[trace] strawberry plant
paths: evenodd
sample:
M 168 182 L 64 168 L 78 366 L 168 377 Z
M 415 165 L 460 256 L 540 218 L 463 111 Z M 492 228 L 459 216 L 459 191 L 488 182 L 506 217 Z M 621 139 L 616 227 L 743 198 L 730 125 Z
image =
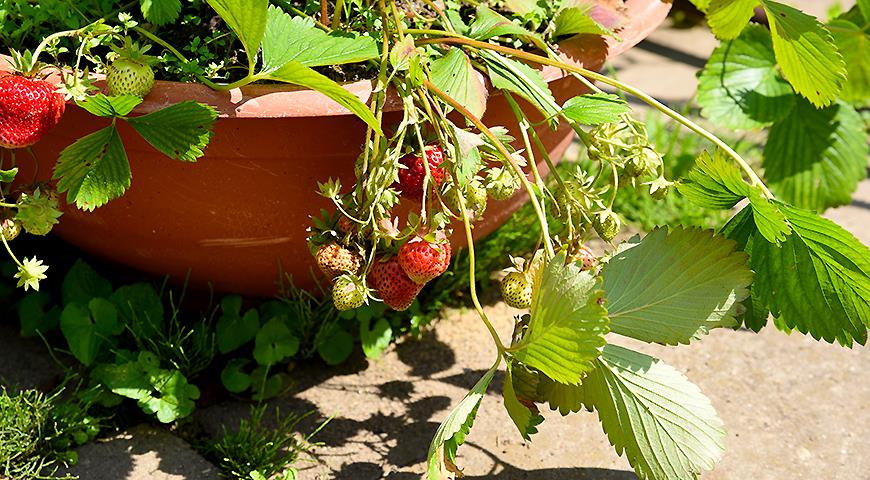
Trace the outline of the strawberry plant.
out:
M 308 345 L 327 360 L 346 357 L 354 340 L 341 320 L 358 319 L 366 354 L 382 351 L 393 327 L 367 310 L 379 302 L 398 312 L 411 308 L 426 283 L 437 283 L 460 245 L 468 259 L 469 296 L 497 351 L 492 366 L 436 430 L 428 452 L 427 478 L 448 479 L 460 475 L 456 457 L 497 371 L 504 368 L 503 403 L 520 436 L 530 441 L 544 419 L 539 410 L 546 406 L 566 416 L 584 409 L 596 413 L 611 444 L 644 479 L 691 479 L 712 468 L 723 453 L 724 427 L 706 396 L 677 369 L 643 353 L 619 346 L 620 337 L 678 347 L 702 340 L 713 328 L 762 329 L 772 317 L 775 328 L 850 347 L 865 344 L 870 320 L 870 251 L 852 235 L 819 214 L 827 208 L 847 203 L 867 168 L 867 128 L 859 112 L 869 99 L 866 50 L 870 5 L 865 1 L 827 23 L 774 0 L 694 0 L 721 42 L 699 77 L 698 102 L 708 120 L 731 129 L 767 129 L 760 173 L 734 146 L 639 89 L 570 60 L 570 41 L 591 48 L 618 40 L 628 19 L 620 3 L 586 1 L 524 2 L 293 2 L 258 0 L 211 0 L 191 3 L 193 14 L 176 1 L 141 1 L 141 12 L 118 12 L 46 37 L 32 50 L 13 55 L 18 73 L 0 78 L 11 85 L 0 94 L 0 135 L 12 161 L 0 177 L 7 185 L 17 176 L 15 151 L 35 141 L 58 120 L 57 95 L 39 83 L 46 70 L 37 60 L 50 55 L 59 67 L 62 94 L 111 125 L 75 141 L 57 158 L 53 184 L 3 194 L 3 242 L 18 268 L 18 286 L 37 289 L 48 268 L 35 258 L 17 260 L 9 245 L 20 230 L 44 235 L 58 219 L 58 193 L 81 209 L 92 210 L 122 196 L 132 177 L 117 125 L 125 123 L 156 149 L 177 160 L 192 162 L 203 156 L 217 111 L 192 100 L 139 116 L 131 114 L 156 77 L 194 79 L 217 91 L 228 91 L 257 82 L 285 83 L 316 90 L 354 114 L 367 128 L 350 186 L 330 178 L 315 187 L 335 208 L 312 220 L 308 239 L 313 261 L 325 275 L 323 284 L 336 309 L 310 343 L 299 340 L 307 333 L 291 328 L 281 307 L 243 311 L 240 297 L 225 297 L 215 328 L 216 349 L 226 355 L 253 341 L 253 354 L 230 360 L 220 378 L 231 392 L 251 391 L 258 400 L 280 393 L 285 382 L 272 368 Z M 134 292 L 115 293 L 96 282 L 84 297 L 72 283 L 58 322 L 74 356 L 87 368 L 100 361 L 92 376 L 111 393 L 136 400 L 144 410 L 167 422 L 188 415 L 199 393 L 178 366 L 171 368 L 146 349 L 111 352 L 126 324 L 147 332 L 157 307 Z M 539 246 L 523 260 L 501 251 L 507 271 L 500 285 L 505 302 L 518 309 L 511 336 L 502 339 L 478 299 L 475 227 L 491 203 L 525 195 L 535 215 Z M 731 219 L 717 230 L 664 225 L 624 241 L 617 195 L 627 189 L 658 203 L 674 194 Z M 622 95 L 633 97 L 710 144 L 670 179 L 659 148 Z M 169 27 L 187 15 L 212 15 L 232 40 L 226 59 L 206 65 L 172 45 L 182 33 Z M 542 137 L 547 129 L 572 128 L 586 155 L 572 170 L 558 169 Z M 490 98 L 487 84 L 513 114 L 512 126 L 490 125 L 484 118 Z M 570 95 L 552 91 L 541 67 L 562 71 L 581 87 Z M 371 77 L 372 95 L 365 103 L 335 81 Z M 95 90 L 88 68 L 107 73 L 108 95 Z M 610 248 L 599 258 L 586 245 L 596 236 Z M 26 106 L 24 87 L 42 92 L 40 105 Z M 758 7 L 766 13 L 766 25 L 749 23 Z M 54 322 L 50 311 L 34 322 Z

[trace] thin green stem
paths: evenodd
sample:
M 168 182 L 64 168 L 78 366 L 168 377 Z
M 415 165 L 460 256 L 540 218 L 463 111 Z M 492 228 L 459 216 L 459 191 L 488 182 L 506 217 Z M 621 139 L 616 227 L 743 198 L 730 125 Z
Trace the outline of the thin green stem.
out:
M 0 234 L 0 240 L 4 245 L 6 250 L 16 265 L 20 268 L 24 268 L 23 264 L 20 262 L 12 251 L 6 239 L 5 235 Z
M 538 64 L 553 66 L 611 86 L 634 96 L 708 140 L 714 144 L 736 161 L 748 176 L 753 186 L 759 187 L 765 196 L 772 199 L 774 196 L 751 166 L 733 148 L 713 134 L 696 123 L 668 107 L 649 95 L 634 87 L 596 72 L 560 61 L 508 47 L 488 43 L 466 38 L 445 37 L 418 40 L 416 44 L 428 44 L 435 43 L 456 44 L 496 51 Z
M 468 215 L 463 195 L 457 194 L 466 237 L 469 259 L 469 271 L 470 279 L 469 286 L 471 299 L 476 310 L 492 337 L 498 351 L 500 360 L 506 349 L 497 332 L 488 318 L 478 298 L 476 288 L 476 270 L 475 247 Z
M 431 92 L 448 104 L 474 124 L 477 129 L 491 140 L 501 155 L 511 166 L 518 175 L 530 199 L 540 224 L 544 230 L 545 238 L 545 249 L 550 257 L 555 255 L 551 239 L 547 230 L 547 221 L 537 197 L 534 192 L 530 183 L 507 149 L 502 143 L 489 129 L 483 122 L 457 101 L 438 88 L 428 80 L 424 80 L 424 86 Z
M 7 208 L 17 208 L 17 205 L 3 202 L 0 202 L 0 207 Z
M 34 64 L 37 62 L 38 58 L 46 47 L 54 40 L 64 37 L 70 37 L 79 35 L 83 31 L 93 25 L 93 23 L 77 29 L 57 32 L 44 38 L 34 51 L 32 55 L 32 60 Z M 26 67 L 32 68 L 33 64 Z
M 525 116 L 520 107 L 510 93 L 504 91 L 504 96 L 513 112 L 519 126 L 526 151 L 530 167 L 537 185 L 542 192 L 545 187 L 543 180 L 538 170 L 531 143 L 528 131 L 532 129 L 528 120 Z

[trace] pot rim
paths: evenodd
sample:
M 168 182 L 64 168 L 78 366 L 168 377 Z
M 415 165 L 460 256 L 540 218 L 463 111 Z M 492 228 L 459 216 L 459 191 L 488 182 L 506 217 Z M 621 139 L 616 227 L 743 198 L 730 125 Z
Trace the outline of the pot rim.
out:
M 226 91 L 216 91 L 202 84 L 194 83 L 158 80 L 144 101 L 133 110 L 132 114 L 146 114 L 182 101 L 194 100 L 216 107 L 221 118 L 278 118 L 342 116 L 354 114 L 321 93 L 302 87 L 284 84 L 254 84 Z M 619 39 L 604 37 L 604 59 L 621 54 L 641 41 L 657 28 L 666 17 L 671 7 L 670 0 L 625 0 L 628 21 L 619 31 Z M 578 36 L 559 43 L 559 53 L 565 63 L 583 65 L 583 45 L 572 41 Z M 374 92 L 374 80 L 360 80 L 340 85 L 358 98 L 367 104 Z M 541 70 L 545 80 L 549 83 L 566 77 L 568 73 L 555 67 L 545 65 Z M 388 94 L 383 110 L 387 112 L 402 110 L 402 102 L 394 91 Z M 0 72 L 8 71 L 8 56 L 0 54 Z M 483 75 L 477 72 L 479 80 L 489 92 L 489 85 Z M 596 65 L 586 65 L 590 68 L 600 68 Z

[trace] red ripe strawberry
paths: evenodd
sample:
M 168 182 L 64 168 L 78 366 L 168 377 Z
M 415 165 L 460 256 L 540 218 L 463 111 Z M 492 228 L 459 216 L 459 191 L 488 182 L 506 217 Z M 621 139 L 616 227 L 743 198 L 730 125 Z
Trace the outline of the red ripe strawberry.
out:
M 417 200 L 421 200 L 423 196 L 423 186 L 426 173 L 426 168 L 420 155 L 410 154 L 401 158 L 400 162 L 405 168 L 400 168 L 399 173 L 399 178 L 398 189 L 404 197 Z M 429 166 L 429 171 L 431 175 L 430 184 L 434 182 L 435 186 L 440 186 L 443 181 L 445 172 L 441 166 L 444 158 L 442 149 L 439 146 L 435 145 L 426 147 L 425 156 Z
M 416 283 L 410 279 L 400 265 L 397 256 L 392 256 L 386 261 L 377 260 L 372 267 L 367 277 L 369 286 L 375 289 L 384 303 L 395 310 L 400 311 L 406 310 L 412 303 L 422 288 L 422 285 Z
M 64 113 L 65 103 L 63 95 L 57 92 L 57 88 L 51 83 L 41 80 L 35 80 L 19 75 L 7 75 L 0 78 L 0 146 L 7 148 L 21 148 L 33 145 L 49 130 L 57 124 Z
M 401 246 L 398 255 L 398 261 L 405 273 L 415 282 L 419 284 L 424 284 L 444 273 L 449 266 L 451 255 L 451 247 L 443 231 L 438 231 L 435 236 L 435 241 L 431 242 L 420 236 L 416 236 Z

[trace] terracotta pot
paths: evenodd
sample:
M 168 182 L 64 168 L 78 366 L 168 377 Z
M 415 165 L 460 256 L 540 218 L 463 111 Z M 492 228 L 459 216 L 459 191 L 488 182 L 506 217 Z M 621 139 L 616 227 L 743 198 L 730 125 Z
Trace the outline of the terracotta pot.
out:
M 221 113 L 205 156 L 193 165 L 164 158 L 121 121 L 120 129 L 133 173 L 132 185 L 126 195 L 89 214 L 69 206 L 55 230 L 63 239 L 93 254 L 152 273 L 182 280 L 190 268 L 191 287 L 211 285 L 217 290 L 264 296 L 276 294 L 279 270 L 292 275 L 297 286 L 312 287 L 313 263 L 305 242 L 309 217 L 332 204 L 315 194 L 315 182 L 337 176 L 345 186 L 354 183 L 353 168 L 364 134 L 365 125 L 342 107 L 316 92 L 282 85 L 257 85 L 226 92 L 215 92 L 202 85 L 160 81 L 133 114 L 142 114 L 188 99 L 216 106 Z M 627 20 L 620 32 L 621 41 L 605 41 L 595 37 L 574 37 L 560 46 L 564 56 L 595 70 L 607 59 L 634 46 L 665 19 L 671 3 L 658 0 L 627 0 Z M 108 124 L 71 104 L 59 126 L 32 148 L 39 162 L 38 174 L 28 160 L 20 162 L 19 180 L 48 179 L 60 151 L 77 139 Z M 483 221 L 476 225 L 475 235 L 482 238 L 500 225 L 526 200 L 522 195 L 503 202 L 492 202 Z M 545 68 L 543 72 L 559 102 L 583 92 L 578 84 L 556 68 Z M 484 121 L 489 125 L 516 126 L 505 100 L 496 94 L 490 97 Z M 552 158 L 560 158 L 572 139 L 571 131 L 564 129 L 540 132 Z M 372 93 L 372 82 L 362 81 L 343 86 L 366 102 Z M 385 110 L 397 113 L 400 104 L 389 101 Z

